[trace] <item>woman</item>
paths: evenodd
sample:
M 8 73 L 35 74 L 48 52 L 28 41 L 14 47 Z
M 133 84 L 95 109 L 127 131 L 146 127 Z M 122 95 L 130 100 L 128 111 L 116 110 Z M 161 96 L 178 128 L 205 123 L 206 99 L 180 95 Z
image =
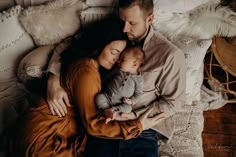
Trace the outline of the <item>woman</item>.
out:
M 39 156 L 43 157 L 54 156 L 65 156 L 69 157 L 82 155 L 86 139 L 85 136 L 85 132 L 94 136 L 118 139 L 122 138 L 127 139 L 135 137 L 139 135 L 143 129 L 149 128 L 149 126 L 153 121 L 147 118 L 148 113 L 144 114 L 139 120 L 133 120 L 121 122 L 116 121 L 106 124 L 104 119 L 100 117 L 100 115 L 94 103 L 94 96 L 101 91 L 101 84 L 100 69 L 110 70 L 118 59 L 120 54 L 125 48 L 127 44 L 123 33 L 121 33 L 120 25 L 113 20 L 107 20 L 104 25 L 96 26 L 95 29 L 100 31 L 91 31 L 85 34 L 73 45 L 77 45 L 67 49 L 70 50 L 62 54 L 62 64 L 61 83 L 67 92 L 69 96 L 72 106 L 68 107 L 68 111 L 65 117 L 53 116 L 50 111 L 46 102 L 42 97 L 36 107 L 32 107 L 19 121 L 16 126 L 12 135 L 14 135 L 10 150 L 12 156 Z M 95 36 L 99 34 L 97 43 L 87 43 L 89 38 L 89 34 Z M 96 32 L 100 32 L 97 34 L 92 34 Z

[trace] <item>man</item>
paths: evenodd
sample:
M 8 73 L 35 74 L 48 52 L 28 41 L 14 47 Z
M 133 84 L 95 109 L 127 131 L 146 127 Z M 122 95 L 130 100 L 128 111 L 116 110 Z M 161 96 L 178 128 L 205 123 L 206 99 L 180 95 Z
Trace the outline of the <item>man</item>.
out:
M 175 113 L 185 101 L 185 77 L 186 73 L 185 60 L 183 52 L 171 43 L 157 31 L 154 31 L 151 25 L 154 17 L 153 12 L 153 4 L 152 0 L 119 0 L 119 13 L 120 19 L 124 22 L 124 26 L 123 30 L 127 35 L 130 40 L 133 41 L 142 47 L 145 53 L 145 58 L 144 65 L 140 68 L 144 75 L 144 92 L 143 96 L 140 100 L 134 107 L 135 109 L 139 109 L 140 107 L 145 106 L 152 105 L 153 109 L 153 114 L 161 113 L 165 113 L 165 118 L 169 117 Z M 162 133 L 165 137 L 170 137 L 172 132 L 169 130 L 162 130 L 162 126 L 157 128 L 152 128 Z M 136 113 L 139 114 L 138 110 Z
M 174 128 L 174 120 L 172 120 L 170 116 L 174 114 L 181 106 L 185 101 L 185 78 L 186 74 L 185 61 L 183 53 L 158 32 L 153 30 L 151 25 L 154 17 L 153 12 L 153 4 L 152 0 L 119 0 L 119 16 L 124 25 L 123 30 L 128 36 L 129 40 L 137 44 L 142 47 L 145 53 L 145 59 L 144 64 L 141 68 L 144 79 L 144 93 L 139 102 L 136 103 L 133 107 L 138 117 L 145 110 L 141 107 L 151 105 L 153 111 L 151 116 L 161 114 L 159 113 L 164 113 L 165 119 L 161 119 L 152 129 L 142 132 L 138 138 L 127 140 L 110 140 L 93 137 L 94 138 L 87 143 L 93 143 L 87 146 L 85 153 L 88 156 L 93 156 L 97 154 L 103 154 L 109 156 L 117 156 L 127 156 L 132 157 L 143 156 L 154 157 L 158 156 L 157 151 L 157 132 L 164 136 L 168 139 L 172 136 Z M 97 145 L 96 146 L 96 142 L 101 144 Z
M 152 129 L 143 132 L 139 137 L 125 141 L 126 140 L 112 140 L 93 137 L 88 137 L 88 143 L 85 152 L 86 156 L 98 156 L 98 154 L 103 154 L 103 156 L 137 156 L 143 156 L 154 157 L 158 156 L 157 151 L 157 132 L 168 139 L 172 136 L 174 128 L 174 121 L 171 117 L 185 101 L 185 80 L 186 72 L 184 55 L 181 51 L 158 32 L 154 30 L 151 25 L 154 17 L 153 12 L 153 4 L 152 0 L 119 0 L 119 16 L 124 25 L 123 30 L 127 35 L 130 41 L 142 47 L 145 53 L 145 64 L 141 67 L 141 71 L 143 71 L 144 83 L 144 89 L 142 98 L 133 107 L 137 117 L 139 117 L 145 110 L 151 106 L 152 110 L 151 116 L 157 115 L 161 113 L 165 115 L 164 121 L 162 118 Z M 60 87 L 58 75 L 50 74 L 48 81 L 48 97 L 47 99 L 51 112 L 60 116 L 66 115 L 66 105 L 69 105 L 68 98 L 64 90 Z

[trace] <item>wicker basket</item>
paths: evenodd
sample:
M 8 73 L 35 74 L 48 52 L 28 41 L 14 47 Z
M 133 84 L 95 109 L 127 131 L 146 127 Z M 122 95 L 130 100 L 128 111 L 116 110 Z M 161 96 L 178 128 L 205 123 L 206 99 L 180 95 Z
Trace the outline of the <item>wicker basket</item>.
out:
M 205 60 L 205 79 L 210 81 L 222 91 L 227 93 L 228 97 L 229 98 L 228 103 L 236 103 L 236 45 L 229 43 L 226 39 L 219 37 L 214 37 L 212 43 L 211 48 L 206 55 Z

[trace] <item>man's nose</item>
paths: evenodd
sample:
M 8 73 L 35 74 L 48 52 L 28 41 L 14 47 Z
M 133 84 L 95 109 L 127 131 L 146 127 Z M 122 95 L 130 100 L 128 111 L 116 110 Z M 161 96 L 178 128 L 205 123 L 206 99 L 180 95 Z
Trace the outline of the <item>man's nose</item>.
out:
M 128 22 L 126 22 L 124 23 L 123 32 L 126 33 L 130 31 L 130 27 Z

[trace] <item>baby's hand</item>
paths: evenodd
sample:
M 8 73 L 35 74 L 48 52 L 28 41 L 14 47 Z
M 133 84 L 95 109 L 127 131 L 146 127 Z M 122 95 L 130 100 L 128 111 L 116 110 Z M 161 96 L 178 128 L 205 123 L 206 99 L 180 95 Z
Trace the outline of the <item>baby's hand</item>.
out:
M 104 110 L 104 114 L 106 118 L 105 122 L 106 124 L 111 121 L 114 120 L 115 116 L 115 113 L 114 113 L 112 108 L 108 108 Z
M 123 101 L 123 103 L 127 104 L 132 105 L 132 100 L 128 98 L 124 97 L 122 101 Z

